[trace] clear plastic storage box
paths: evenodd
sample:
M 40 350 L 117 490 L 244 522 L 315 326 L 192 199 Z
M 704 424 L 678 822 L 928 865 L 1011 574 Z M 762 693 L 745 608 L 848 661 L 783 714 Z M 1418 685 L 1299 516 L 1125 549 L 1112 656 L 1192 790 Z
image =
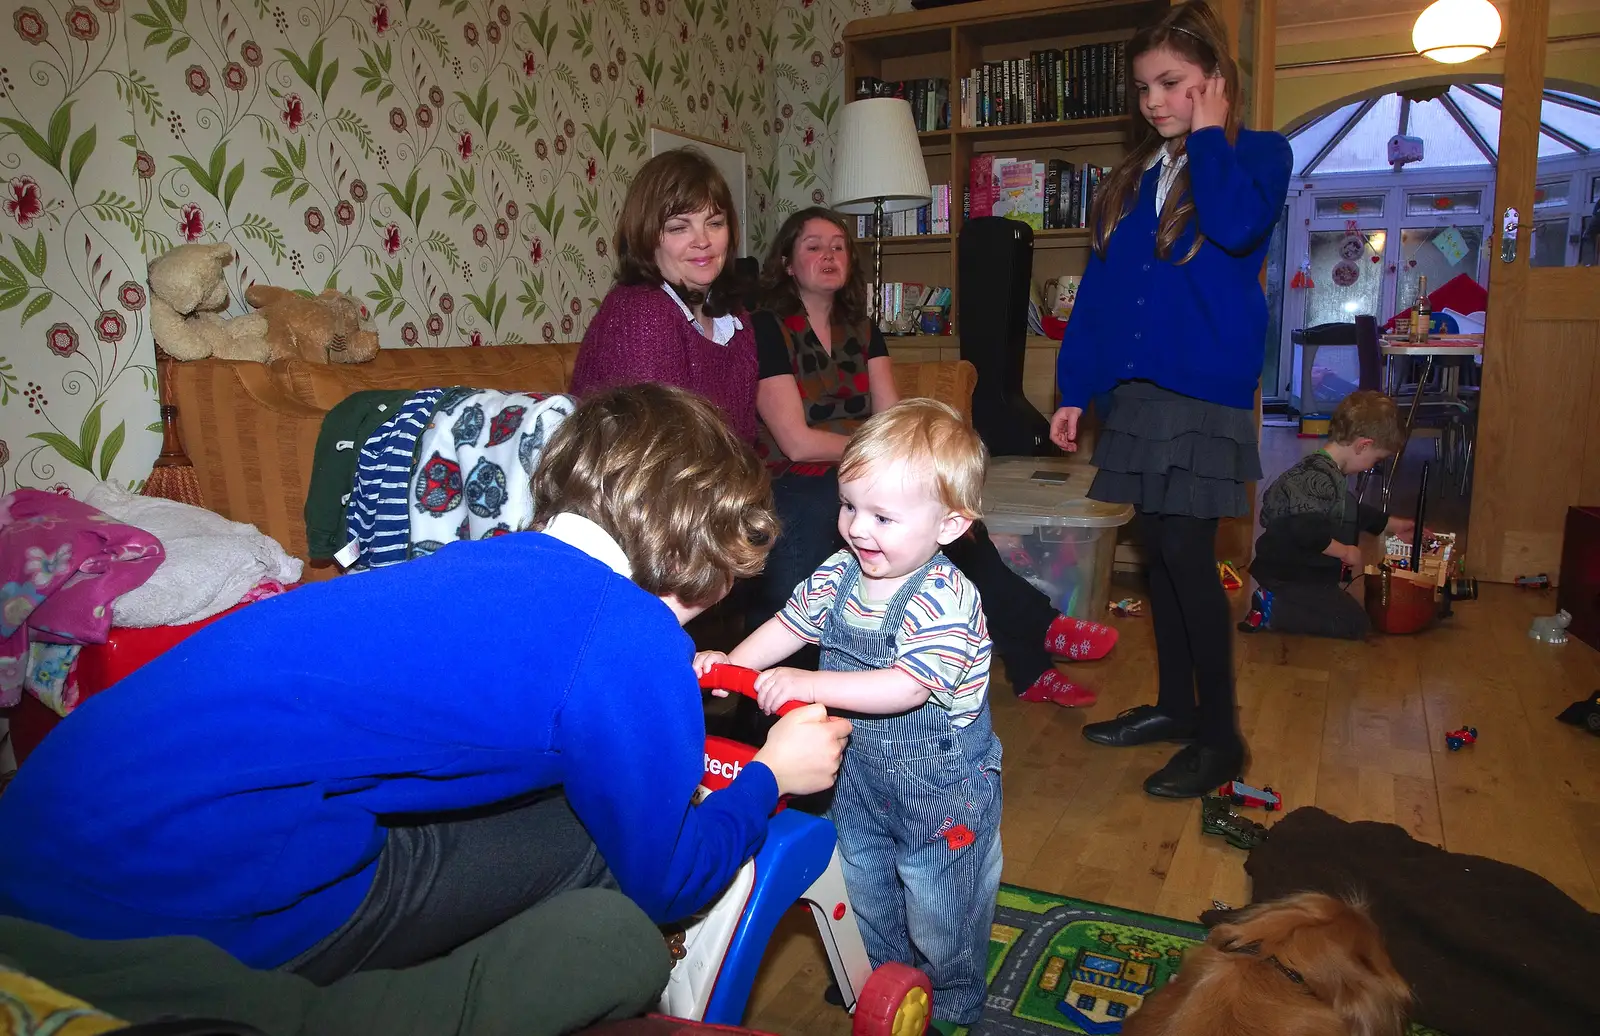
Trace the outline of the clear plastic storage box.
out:
M 1084 461 L 1046 457 L 1004 457 L 991 460 L 984 490 L 985 523 L 998 551 L 1011 569 L 1049 596 L 1060 611 L 1081 619 L 1100 622 L 1105 620 L 1118 529 L 1134 518 L 1133 506 L 1088 500 L 1086 495 L 1096 469 Z

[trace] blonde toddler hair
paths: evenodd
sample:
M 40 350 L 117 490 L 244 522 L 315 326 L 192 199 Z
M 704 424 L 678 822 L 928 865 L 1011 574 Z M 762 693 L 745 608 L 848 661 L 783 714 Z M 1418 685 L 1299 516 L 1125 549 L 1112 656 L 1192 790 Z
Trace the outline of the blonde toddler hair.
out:
M 982 491 L 988 457 L 987 450 L 979 436 L 951 406 L 928 398 L 907 399 L 872 417 L 853 434 L 842 455 L 838 473 L 841 483 L 862 478 L 869 469 L 903 459 L 910 469 L 924 474 L 930 482 L 931 493 L 946 509 L 974 521 L 982 517 Z

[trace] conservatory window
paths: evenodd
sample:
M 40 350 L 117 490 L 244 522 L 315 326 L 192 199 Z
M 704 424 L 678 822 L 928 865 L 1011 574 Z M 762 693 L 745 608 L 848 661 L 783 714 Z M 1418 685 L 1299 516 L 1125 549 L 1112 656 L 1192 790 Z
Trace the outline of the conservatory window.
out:
M 1408 192 L 1406 214 L 1412 216 L 1474 214 L 1480 212 L 1482 200 L 1482 190 L 1456 190 L 1448 191 Z
M 1565 179 L 1552 181 L 1543 181 L 1536 184 L 1534 207 L 1535 212 L 1564 207 L 1568 204 L 1571 181 Z
M 1367 217 L 1381 217 L 1384 212 L 1385 194 L 1378 193 L 1367 195 L 1351 196 L 1317 197 L 1315 201 L 1315 217 L 1319 219 L 1353 219 Z

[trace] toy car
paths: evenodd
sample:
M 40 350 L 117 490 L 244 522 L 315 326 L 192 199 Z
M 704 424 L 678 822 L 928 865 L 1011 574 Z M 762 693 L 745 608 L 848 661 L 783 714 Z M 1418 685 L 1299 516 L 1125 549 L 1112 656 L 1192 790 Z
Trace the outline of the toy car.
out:
M 833 824 L 824 818 L 786 809 L 781 801 L 760 851 L 744 865 L 721 896 L 672 940 L 673 967 L 658 1010 L 673 1017 L 728 1026 L 741 1025 L 755 975 L 778 920 L 797 902 L 806 904 L 816 921 L 832 973 L 847 1009 L 854 1012 L 851 1036 L 922 1036 L 931 1017 L 932 985 L 924 973 L 908 965 L 890 962 L 873 970 L 846 894 Z M 757 754 L 753 747 L 719 737 L 706 738 L 705 774 L 695 802 L 726 787 Z M 720 689 L 754 697 L 755 671 L 728 665 L 715 665 L 700 681 L 702 689 Z M 791 702 L 778 709 L 780 716 L 803 703 Z
M 1235 805 L 1258 807 L 1270 811 L 1282 811 L 1281 795 L 1268 786 L 1257 789 L 1238 780 L 1232 780 L 1219 789 L 1218 794 Z
M 1451 752 L 1456 751 L 1465 746 L 1475 744 L 1478 735 L 1475 727 L 1464 726 L 1460 728 L 1446 733 L 1445 738 L 1447 747 Z
M 1234 812 L 1228 799 L 1216 796 L 1206 796 L 1202 801 L 1202 811 L 1201 820 L 1203 833 L 1224 837 L 1229 844 L 1241 849 L 1251 850 L 1267 839 L 1268 831 L 1264 826 Z
M 1522 588 L 1548 589 L 1551 584 L 1547 574 L 1541 573 L 1536 575 L 1527 575 L 1517 576 L 1514 581 L 1515 585 Z

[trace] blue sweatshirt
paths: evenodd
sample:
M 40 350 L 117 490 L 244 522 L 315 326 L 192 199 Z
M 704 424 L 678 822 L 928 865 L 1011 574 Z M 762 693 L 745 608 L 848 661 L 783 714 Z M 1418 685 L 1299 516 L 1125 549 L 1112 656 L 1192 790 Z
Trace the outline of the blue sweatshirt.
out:
M 277 967 L 320 941 L 353 915 L 370 885 L 385 837 L 380 815 L 469 809 L 559 784 L 626 893 L 658 921 L 680 918 L 707 904 L 761 844 L 778 793 L 766 766 L 746 765 L 731 786 L 692 808 L 689 800 L 702 775 L 705 729 L 690 640 L 665 604 L 587 555 L 540 532 L 451 544 L 429 558 L 305 587 L 250 606 L 200 631 L 76 710 L 40 745 L 0 800 L 0 911 L 99 940 L 187 933 L 209 939 L 253 967 Z
M 1273 227 L 1283 213 L 1293 156 L 1287 140 L 1278 133 L 1241 130 L 1233 147 L 1219 127 L 1190 133 L 1185 147 L 1195 213 L 1165 261 L 1154 254 L 1158 221 L 1154 201 L 1160 165 L 1145 172 L 1132 207 L 1116 227 L 1103 259 L 1091 251 L 1058 356 L 1057 379 L 1062 406 L 1080 407 L 1124 381 L 1146 380 L 1183 395 L 1238 408 L 1252 408 L 1266 348 L 1267 309 L 1259 278 Z M 1206 240 L 1192 260 L 1179 264 L 1193 245 L 1196 226 Z

